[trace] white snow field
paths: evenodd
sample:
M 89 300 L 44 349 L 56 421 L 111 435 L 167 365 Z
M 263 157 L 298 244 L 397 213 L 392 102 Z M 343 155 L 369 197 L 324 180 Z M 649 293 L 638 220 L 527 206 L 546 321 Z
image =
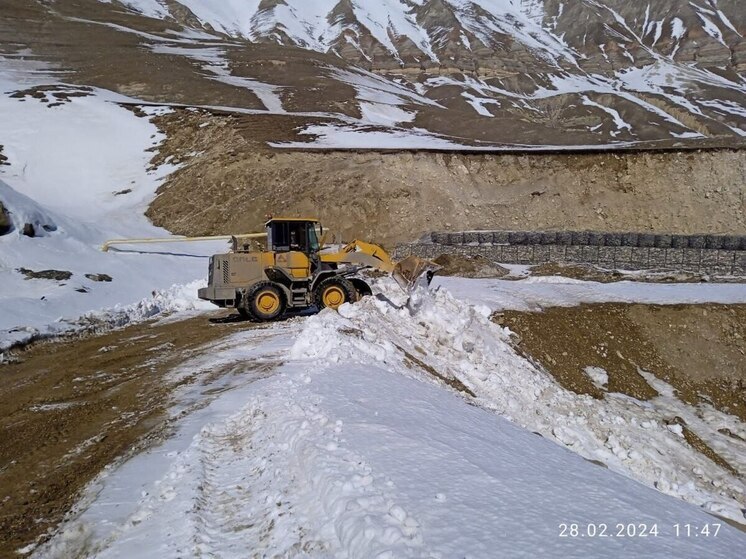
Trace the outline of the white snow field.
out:
M 103 254 L 100 247 L 107 239 L 141 237 L 172 237 L 168 232 L 149 223 L 143 214 L 161 180 L 176 167 L 167 164 L 157 169 L 148 168 L 153 150 L 164 138 L 150 121 L 114 103 L 122 97 L 96 89 L 65 86 L 53 72 L 21 56 L 0 58 L 0 145 L 9 165 L 0 165 L 0 200 L 9 212 L 14 230 L 0 238 L 0 350 L 35 336 L 58 333 L 80 325 L 73 324 L 82 314 L 95 313 L 89 317 L 116 324 L 164 310 L 194 307 L 194 297 L 182 297 L 183 287 L 168 289 L 175 283 L 183 284 L 206 277 L 208 255 L 226 247 L 225 243 L 144 245 L 130 245 Z M 73 272 L 70 280 L 27 279 L 18 271 L 22 268 L 37 271 L 52 269 Z M 28 96 L 12 97 L 14 92 L 49 84 L 44 100 Z M 108 274 L 112 282 L 92 281 L 85 274 Z M 21 234 L 25 223 L 33 224 L 36 236 L 32 238 Z M 54 92 L 72 95 L 66 100 L 54 96 Z
M 585 303 L 602 303 L 606 302 L 656 304 L 701 304 L 705 303 L 738 304 L 746 303 L 746 283 L 690 283 L 674 284 L 625 281 L 602 283 L 558 276 L 531 276 L 519 281 L 509 280 L 456 278 L 435 276 L 432 287 L 441 286 L 457 297 L 475 304 L 487 305 L 492 310 L 534 310 L 554 306 L 573 306 Z
M 702 415 L 676 398 L 674 391 L 650 375 L 650 382 L 662 396 L 648 403 L 611 393 L 603 401 L 570 393 L 513 351 L 506 331 L 489 321 L 487 308 L 466 306 L 444 291 L 421 295 L 415 312 L 395 305 L 403 299 L 389 279 L 377 285 L 385 294 L 304 319 L 298 318 L 234 334 L 200 357 L 185 361 L 173 375 L 197 374 L 197 380 L 182 389 L 170 414 L 180 418 L 170 439 L 99 476 L 80 504 L 80 516 L 71 518 L 56 537 L 35 552 L 36 557 L 164 558 L 173 557 L 502 557 L 735 557 L 746 536 L 705 510 L 743 523 L 744 482 L 695 452 L 661 420 L 670 413 L 681 415 L 709 444 L 719 440 L 719 426 L 746 437 L 746 425 L 713 409 Z M 733 464 L 746 465 L 746 444 L 716 446 Z M 462 382 L 476 395 L 472 398 L 446 387 L 425 369 Z M 682 537 L 685 524 L 708 528 L 710 536 Z M 212 374 L 228 366 L 230 375 Z

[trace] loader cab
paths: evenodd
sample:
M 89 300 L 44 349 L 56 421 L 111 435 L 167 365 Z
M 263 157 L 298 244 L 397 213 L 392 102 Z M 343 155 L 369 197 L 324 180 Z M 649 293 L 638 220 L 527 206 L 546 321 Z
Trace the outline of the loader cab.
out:
M 267 240 L 267 250 L 273 252 L 290 252 L 297 251 L 309 255 L 318 253 L 320 249 L 319 239 L 323 230 L 318 220 L 298 218 L 272 218 L 266 222 Z

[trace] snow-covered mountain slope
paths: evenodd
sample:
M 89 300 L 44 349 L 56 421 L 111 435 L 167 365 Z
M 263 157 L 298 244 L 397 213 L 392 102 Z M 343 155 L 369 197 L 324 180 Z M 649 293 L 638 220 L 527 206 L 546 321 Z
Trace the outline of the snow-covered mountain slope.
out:
M 299 73 L 314 75 L 313 83 L 285 70 L 291 46 L 326 54 L 342 63 L 347 61 L 417 91 L 438 103 L 415 109 L 407 121 L 365 117 L 393 111 L 384 103 L 372 111 L 358 103 L 356 112 L 347 103 L 346 116 L 364 116 L 360 124 L 409 129 L 418 137 L 425 131 L 466 144 L 494 147 L 498 145 L 668 145 L 709 142 L 741 144 L 746 136 L 746 77 L 746 19 L 737 2 L 729 0 L 667 0 L 659 2 L 612 0 L 521 0 L 261 0 L 224 2 L 144 0 L 107 1 L 105 5 L 172 25 L 195 27 L 217 34 L 213 39 L 234 47 L 242 42 L 267 47 L 261 57 L 272 65 L 252 63 L 250 53 L 229 48 L 227 72 L 281 86 L 277 94 L 294 102 L 305 97 L 315 112 L 326 102 L 313 96 L 320 80 L 339 92 L 335 72 L 329 73 L 318 59 Z M 318 136 L 318 146 L 365 147 L 357 138 L 355 127 L 309 123 L 304 144 Z
M 387 55 L 400 63 L 452 63 L 458 56 L 486 60 L 496 57 L 496 51 L 510 51 L 543 59 L 550 64 L 576 65 L 583 62 L 618 64 L 640 58 L 649 59 L 657 54 L 683 61 L 702 61 L 702 57 L 717 57 L 720 49 L 732 50 L 740 59 L 746 52 L 741 45 L 746 21 L 736 2 L 725 0 L 703 0 L 699 3 L 676 0 L 658 2 L 611 0 L 582 0 L 574 3 L 552 0 L 388 0 L 375 2 L 362 0 L 254 0 L 215 3 L 208 0 L 179 0 L 178 4 L 187 9 L 202 23 L 216 31 L 253 40 L 294 45 L 322 52 L 334 51 L 346 57 L 372 61 Z M 184 17 L 172 4 L 161 0 L 120 0 L 127 6 L 151 17 Z M 742 68 L 746 61 L 733 60 Z
M 141 317 L 180 304 L 171 296 L 153 297 L 158 290 L 204 277 L 208 255 L 218 247 L 214 243 L 207 247 L 156 245 L 140 251 L 102 253 L 101 246 L 107 239 L 135 237 L 169 237 L 168 232 L 149 223 L 143 214 L 162 178 L 176 167 L 167 164 L 153 170 L 149 163 L 153 150 L 164 138 L 146 116 L 138 116 L 114 103 L 122 97 L 107 91 L 61 85 L 48 69 L 22 60 L 0 57 L 0 90 L 10 94 L 0 95 L 0 142 L 8 162 L 0 167 L 0 201 L 13 226 L 0 239 L 0 349 L 35 336 L 69 330 L 80 315 L 108 308 L 108 315 L 97 317 L 114 324 L 126 322 L 129 313 Z M 144 298 L 153 302 L 111 312 L 112 307 L 139 303 Z
M 507 332 L 490 321 L 486 309 L 465 305 L 444 291 L 423 297 L 415 313 L 374 297 L 319 315 L 239 332 L 185 360 L 171 376 L 192 379 L 177 394 L 170 414 L 174 436 L 156 448 L 102 474 L 81 503 L 82 515 L 69 521 L 50 543 L 37 549 L 36 557 L 165 558 L 191 556 L 245 557 L 247 553 L 293 557 L 576 557 L 702 557 L 731 557 L 745 534 L 669 494 L 742 523 L 743 481 L 690 448 L 678 430 L 664 419 L 680 414 L 691 428 L 742 467 L 746 444 L 716 431 L 721 427 L 743 435 L 745 426 L 736 418 L 711 411 L 697 419 L 693 408 L 668 394 L 666 384 L 648 376 L 664 397 L 645 402 L 614 393 L 601 400 L 568 392 L 513 350 Z M 708 527 L 708 537 L 681 537 L 684 524 Z M 395 302 L 402 296 L 391 280 L 376 286 Z M 436 375 L 472 391 L 473 397 L 451 391 Z M 226 367 L 232 374 L 215 374 Z

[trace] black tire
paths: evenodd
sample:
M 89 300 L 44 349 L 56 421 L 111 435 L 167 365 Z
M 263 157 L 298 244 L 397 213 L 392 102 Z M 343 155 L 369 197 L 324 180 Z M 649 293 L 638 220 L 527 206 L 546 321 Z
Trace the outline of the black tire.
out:
M 342 304 L 346 302 L 355 302 L 357 299 L 357 291 L 351 281 L 345 278 L 339 277 L 331 277 L 321 281 L 314 289 L 313 294 L 313 302 L 320 311 L 328 307 L 336 309 Z M 337 295 L 341 296 L 339 303 L 331 303 L 329 289 L 335 289 Z
M 368 283 L 363 280 L 359 278 L 350 278 L 349 282 L 350 281 L 353 285 L 356 291 L 355 301 L 358 301 L 364 297 L 372 295 L 372 290 Z
M 268 281 L 264 281 L 256 284 L 249 289 L 241 305 L 251 319 L 258 321 L 264 322 L 273 320 L 282 315 L 286 307 L 285 299 L 282 290 L 273 283 Z

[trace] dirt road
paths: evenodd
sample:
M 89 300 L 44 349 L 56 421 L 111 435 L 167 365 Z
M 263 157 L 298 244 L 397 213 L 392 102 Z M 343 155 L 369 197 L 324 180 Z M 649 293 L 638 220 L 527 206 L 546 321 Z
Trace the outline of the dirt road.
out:
M 190 377 L 176 381 L 166 378 L 166 373 L 187 358 L 198 356 L 217 341 L 243 329 L 261 327 L 249 322 L 226 321 L 224 312 L 173 322 L 149 322 L 102 335 L 56 343 L 39 343 L 16 355 L 18 362 L 0 366 L 3 385 L 0 407 L 0 557 L 13 557 L 19 548 L 46 539 L 44 535 L 55 527 L 74 503 L 83 487 L 111 462 L 137 452 L 164 433 L 169 426 L 164 410 L 172 390 L 178 385 L 190 382 Z

